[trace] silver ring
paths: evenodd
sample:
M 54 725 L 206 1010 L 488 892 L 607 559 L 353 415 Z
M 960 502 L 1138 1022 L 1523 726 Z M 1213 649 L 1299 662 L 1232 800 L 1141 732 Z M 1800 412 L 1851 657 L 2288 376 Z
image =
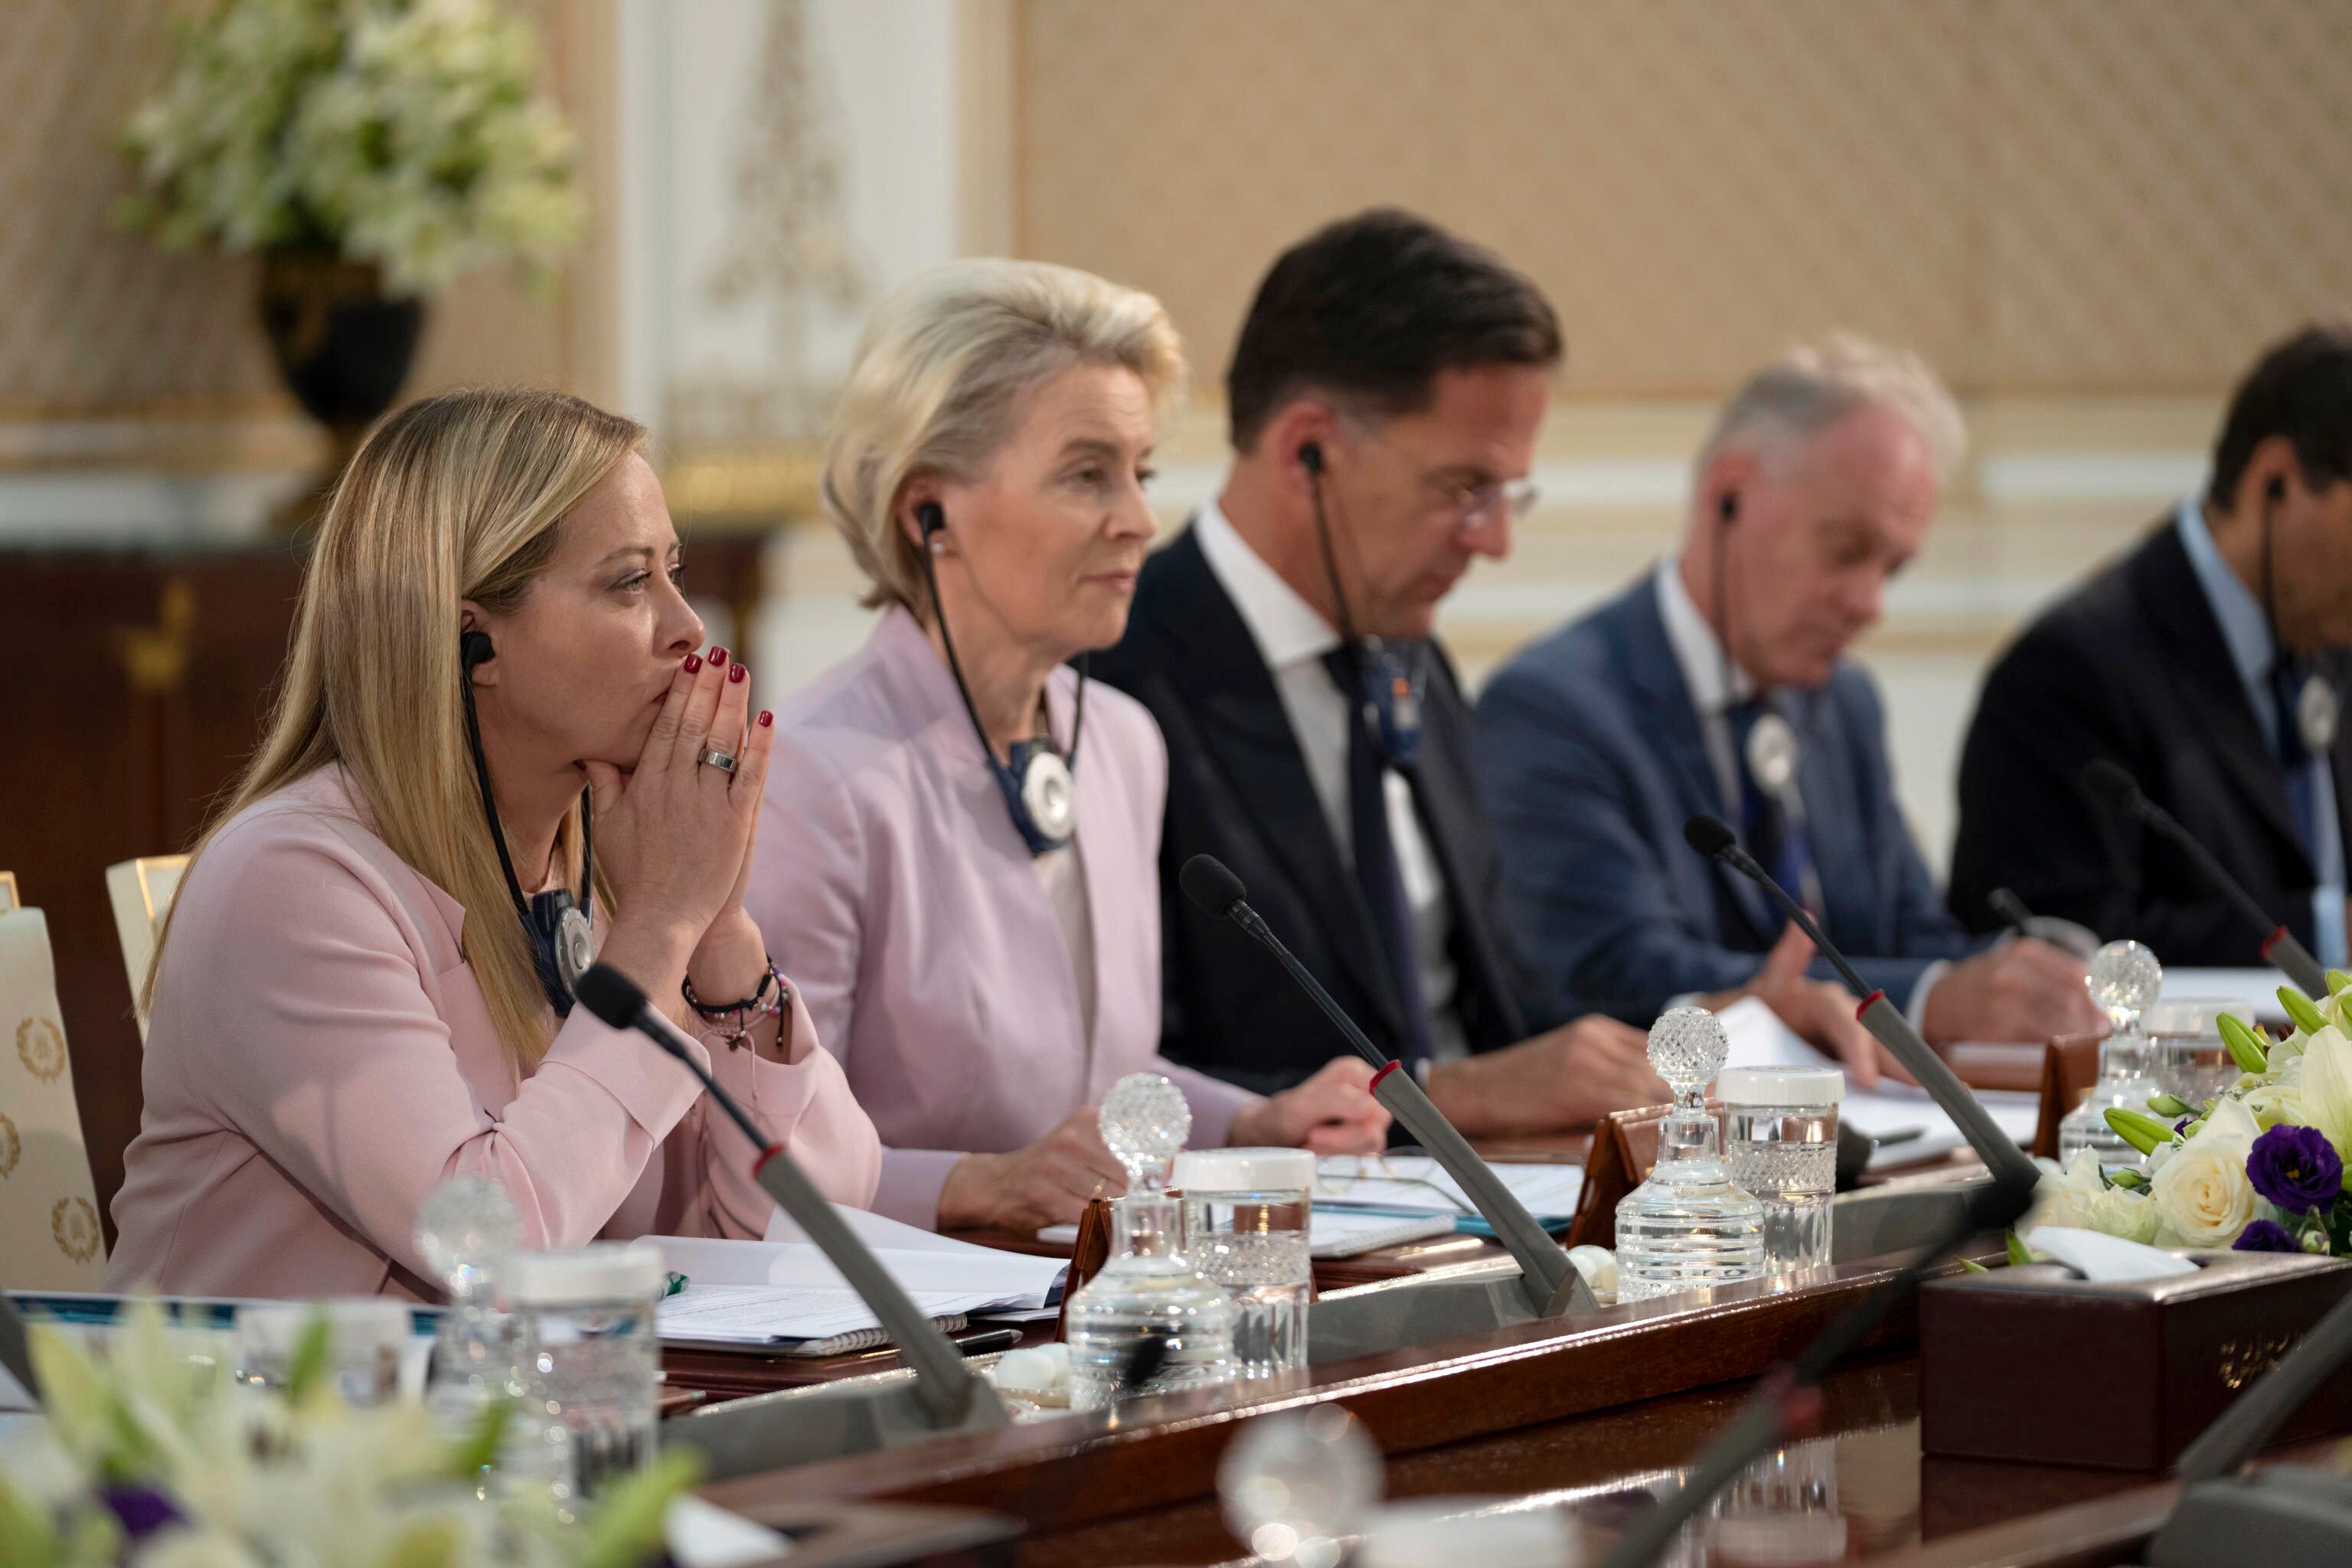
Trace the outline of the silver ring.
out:
M 706 745 L 698 754 L 698 763 L 714 767 L 726 773 L 732 775 L 737 770 L 737 757 Z

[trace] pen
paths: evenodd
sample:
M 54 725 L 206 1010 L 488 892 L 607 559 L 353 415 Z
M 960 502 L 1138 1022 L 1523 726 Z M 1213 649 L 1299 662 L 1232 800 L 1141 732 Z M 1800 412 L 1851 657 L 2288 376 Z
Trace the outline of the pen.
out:
M 2033 934 L 2031 928 L 2032 913 L 2015 892 L 2005 886 L 1994 889 L 1986 897 L 1989 907 L 2021 938 L 2030 937 Z

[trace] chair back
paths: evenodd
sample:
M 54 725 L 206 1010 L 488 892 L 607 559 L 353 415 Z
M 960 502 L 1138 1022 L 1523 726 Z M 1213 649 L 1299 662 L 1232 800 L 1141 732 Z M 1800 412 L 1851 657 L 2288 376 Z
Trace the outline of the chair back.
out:
M 102 1289 L 105 1261 L 103 1238 L 57 993 L 51 948 L 44 913 L 37 909 L 16 908 L 0 913 L 0 1289 L 95 1291 Z
M 128 976 L 142 1043 L 145 1042 L 149 1016 L 140 999 L 160 932 L 189 858 L 185 854 L 140 858 L 110 867 L 105 876 Z
M 13 871 L 0 870 L 0 914 L 22 907 L 16 877 Z

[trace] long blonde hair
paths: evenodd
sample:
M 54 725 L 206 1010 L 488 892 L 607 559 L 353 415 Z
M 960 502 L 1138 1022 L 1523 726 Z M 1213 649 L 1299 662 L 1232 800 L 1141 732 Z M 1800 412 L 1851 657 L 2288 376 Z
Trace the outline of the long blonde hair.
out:
M 408 865 L 457 899 L 466 910 L 462 943 L 504 1048 L 526 1073 L 547 1051 L 554 1025 L 492 845 L 465 737 L 458 642 L 463 599 L 499 615 L 519 605 L 555 552 L 564 514 L 646 438 L 642 426 L 562 393 L 528 388 L 467 389 L 421 400 L 391 416 L 368 437 L 337 483 L 303 581 L 289 658 L 261 747 L 196 841 L 187 876 L 196 876 L 209 841 L 239 811 L 331 763 L 341 763 L 376 834 Z M 581 829 L 575 806 L 560 827 L 555 856 L 568 883 L 578 877 Z M 168 917 L 142 991 L 150 1009 L 170 924 Z M 600 879 L 599 907 L 613 908 Z

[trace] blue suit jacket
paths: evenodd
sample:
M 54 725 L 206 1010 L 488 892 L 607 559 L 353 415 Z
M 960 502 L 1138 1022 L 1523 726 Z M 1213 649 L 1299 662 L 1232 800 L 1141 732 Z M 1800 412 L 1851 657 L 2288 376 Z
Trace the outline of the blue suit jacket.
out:
M 1476 705 L 1477 757 L 1504 865 L 1506 923 L 1556 992 L 1542 1010 L 1592 1009 L 1645 1024 L 1675 994 L 1727 989 L 1747 982 L 1784 922 L 1759 887 L 1703 859 L 1685 843 L 1682 825 L 1695 812 L 1727 816 L 1694 706 L 1665 632 L 1651 573 L 1615 599 L 1518 653 L 1490 682 Z M 1860 668 L 1842 661 L 1821 690 L 1787 694 L 1801 745 L 1799 778 L 1811 853 L 1828 910 L 1825 929 L 1865 980 L 1903 1007 L 1928 963 L 1969 952 L 1970 941 L 1946 909 L 1895 801 L 1877 694 Z

